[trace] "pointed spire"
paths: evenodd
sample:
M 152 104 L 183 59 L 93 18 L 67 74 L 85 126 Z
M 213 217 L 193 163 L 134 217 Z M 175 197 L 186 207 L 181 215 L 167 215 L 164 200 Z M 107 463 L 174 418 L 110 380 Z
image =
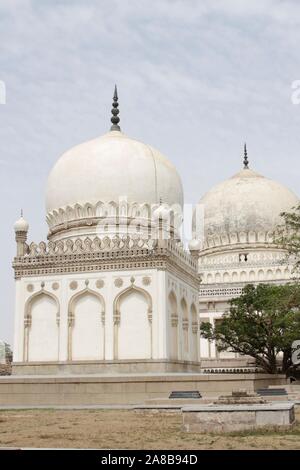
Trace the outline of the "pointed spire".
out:
M 118 101 L 117 86 L 115 85 L 113 100 L 112 107 L 113 105 L 113 107 L 111 111 L 112 114 L 111 121 L 112 122 L 111 131 L 119 131 L 121 130 L 119 125 L 118 125 L 120 121 L 120 118 L 118 117 L 119 111 L 118 107 L 119 105 Z
M 21 207 L 21 217 L 23 217 L 23 209 Z
M 244 145 L 244 158 L 243 162 L 244 166 L 244 169 L 248 169 L 249 168 L 248 164 L 249 166 L 249 162 L 247 152 L 247 147 L 245 142 Z

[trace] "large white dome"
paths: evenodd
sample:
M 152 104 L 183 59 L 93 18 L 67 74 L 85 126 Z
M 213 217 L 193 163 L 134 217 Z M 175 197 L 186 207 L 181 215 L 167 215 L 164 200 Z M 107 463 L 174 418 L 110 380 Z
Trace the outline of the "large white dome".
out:
M 257 242 L 267 243 L 272 240 L 272 235 L 278 224 L 283 223 L 280 214 L 284 211 L 289 211 L 299 203 L 298 197 L 288 189 L 279 183 L 265 177 L 248 168 L 244 168 L 232 177 L 214 187 L 203 196 L 199 203 L 199 208 L 204 210 L 204 232 L 205 248 L 229 244 Z M 202 228 L 198 223 L 197 231 L 199 236 Z
M 130 138 L 121 132 L 113 130 L 100 137 L 73 147 L 61 156 L 50 173 L 47 184 L 46 197 L 47 218 L 50 228 L 90 216 L 96 216 L 98 204 L 119 204 L 120 198 L 127 200 L 128 206 L 135 204 L 153 206 L 163 200 L 163 204 L 183 206 L 183 192 L 181 180 L 173 164 L 157 150 L 136 140 Z M 76 213 L 76 207 L 80 208 Z

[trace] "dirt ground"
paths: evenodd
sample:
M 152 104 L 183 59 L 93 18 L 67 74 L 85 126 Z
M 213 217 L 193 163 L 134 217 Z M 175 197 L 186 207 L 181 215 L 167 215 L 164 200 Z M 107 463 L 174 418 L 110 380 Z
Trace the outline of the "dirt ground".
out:
M 182 418 L 180 413 L 174 412 L 165 413 L 138 412 L 126 410 L 13 410 L 6 411 L 2 410 L 0 414 L 0 447 L 32 447 L 57 448 L 140 449 L 232 449 L 300 449 L 300 409 L 296 414 L 298 422 L 291 430 L 278 432 L 272 431 L 257 431 L 226 435 L 196 434 L 185 433 L 181 429 Z

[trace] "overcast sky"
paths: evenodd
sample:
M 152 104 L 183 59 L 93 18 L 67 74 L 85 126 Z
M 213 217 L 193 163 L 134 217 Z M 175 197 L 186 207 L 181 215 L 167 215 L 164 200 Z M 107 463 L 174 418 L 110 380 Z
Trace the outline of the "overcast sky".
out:
M 213 185 L 241 169 L 243 141 L 247 140 L 250 166 L 265 175 L 283 183 L 299 195 L 300 105 L 297 98 L 292 103 L 293 82 L 300 79 L 300 1 L 271 0 L 0 0 L 0 79 L 6 85 L 6 104 L 0 104 L 0 177 L 1 207 L 0 338 L 12 342 L 14 306 L 14 286 L 11 262 L 15 252 L 13 225 L 22 208 L 30 226 L 29 240 L 38 242 L 46 237 L 44 194 L 47 175 L 60 154 L 74 145 L 102 134 L 109 129 L 110 110 L 114 84 L 118 84 L 121 124 L 124 132 L 157 148 L 174 162 L 183 180 L 186 202 L 195 203 Z

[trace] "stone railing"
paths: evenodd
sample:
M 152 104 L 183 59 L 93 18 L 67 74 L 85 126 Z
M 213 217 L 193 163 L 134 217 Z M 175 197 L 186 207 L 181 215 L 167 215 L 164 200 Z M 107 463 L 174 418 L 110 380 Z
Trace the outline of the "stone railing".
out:
M 142 249 L 153 250 L 157 245 L 157 240 L 141 238 L 142 237 L 126 237 L 115 236 L 113 237 L 105 237 L 101 239 L 96 237 L 92 239 L 88 237 L 84 239 L 77 238 L 74 242 L 72 239 L 60 240 L 56 242 L 51 241 L 47 243 L 43 242 L 37 243 L 32 242 L 31 244 L 27 246 L 26 252 L 24 257 L 32 257 L 52 256 L 74 254 L 79 254 L 97 252 L 101 252 L 117 250 L 129 250 Z
M 16 279 L 22 275 L 29 275 L 51 273 L 55 273 L 59 268 L 61 272 L 72 270 L 81 272 L 89 262 L 91 269 L 99 269 L 99 262 L 107 265 L 107 269 L 117 269 L 116 265 L 121 263 L 122 267 L 125 262 L 127 267 L 148 266 L 154 266 L 165 267 L 166 262 L 170 263 L 176 269 L 182 269 L 185 274 L 194 278 L 193 282 L 199 282 L 197 271 L 197 261 L 174 239 L 159 240 L 151 238 L 144 238 L 140 236 L 122 236 L 116 235 L 112 237 L 104 237 L 68 239 L 37 243 L 33 242 L 25 246 L 25 254 L 21 256 L 15 256 L 13 264 Z

